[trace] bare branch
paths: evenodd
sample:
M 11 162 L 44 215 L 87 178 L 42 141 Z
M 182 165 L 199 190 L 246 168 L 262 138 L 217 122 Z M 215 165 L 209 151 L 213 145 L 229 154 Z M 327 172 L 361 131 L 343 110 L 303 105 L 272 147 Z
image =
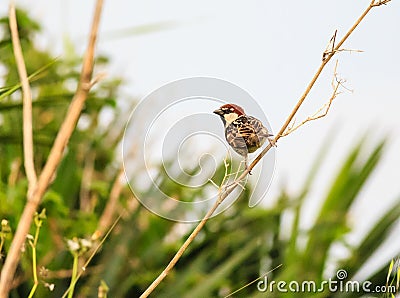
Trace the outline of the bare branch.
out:
M 346 51 L 347 52 L 363 52 L 362 50 L 354 49 L 336 49 L 335 46 L 336 38 L 337 34 L 337 30 L 335 30 L 335 31 L 329 42 L 322 56 L 322 61 L 324 61 L 328 56 L 328 55 Z
M 4 298 L 8 296 L 9 289 L 20 257 L 21 249 L 24 243 L 36 210 L 61 160 L 65 148 L 75 127 L 86 99 L 89 91 L 94 62 L 94 54 L 102 8 L 103 0 L 97 0 L 88 45 L 84 59 L 78 88 L 70 105 L 65 118 L 58 133 L 49 155 L 48 159 L 33 191 L 26 204 L 22 214 L 14 237 L 10 247 L 8 255 L 1 273 L 0 286 L 0 298 Z
M 215 211 L 226 197 L 227 197 L 228 193 L 226 192 L 222 192 L 215 203 L 196 227 L 183 244 L 166 267 L 160 274 L 152 283 L 140 297 L 141 298 L 148 297 L 159 284 L 168 274 L 178 261 L 183 254 L 187 248 L 195 238 Z
M 370 5 L 373 7 L 382 6 L 380 5 L 385 5 L 391 1 L 392 0 L 381 0 L 377 2 L 374 2 L 377 0 L 373 0 Z
M 352 53 L 353 52 L 360 53 L 364 52 L 363 50 L 355 49 L 338 49 L 340 50 L 335 50 L 335 52 L 348 52 Z
M 288 135 L 296 130 L 308 122 L 319 119 L 325 117 L 328 113 L 330 108 L 333 101 L 341 92 L 339 91 L 339 87 L 343 87 L 347 90 L 350 90 L 343 85 L 345 81 L 337 77 L 337 69 L 338 61 L 336 61 L 336 64 L 334 69 L 334 73 L 332 81 L 332 87 L 333 89 L 332 94 L 328 102 L 326 103 L 321 107 L 312 115 L 308 117 L 300 123 L 296 125 L 294 120 L 291 125 L 287 127 L 286 131 L 282 134 L 282 138 Z
M 107 77 L 107 73 L 103 72 L 102 72 L 98 74 L 92 79 L 92 81 L 90 83 L 90 90 L 95 85 L 102 80 Z
M 324 61 L 327 57 L 328 55 L 334 51 L 336 38 L 337 34 L 337 29 L 336 29 L 333 35 L 330 40 L 326 49 L 323 53 L 322 57 L 322 61 Z
M 201 230 L 218 207 L 225 199 L 249 173 L 255 166 L 265 155 L 272 147 L 272 143 L 276 144 L 278 140 L 282 137 L 284 133 L 291 123 L 300 107 L 310 92 L 325 66 L 340 49 L 341 47 L 373 7 L 379 5 L 374 5 L 375 1 L 372 1 L 362 14 L 344 36 L 333 49 L 333 51 L 327 55 L 314 75 L 306 89 L 291 112 L 273 141 L 268 144 L 263 150 L 232 184 L 219 193 L 218 199 L 200 222 L 186 240 L 163 271 L 160 274 L 145 291 L 139 298 L 144 298 L 149 296 L 175 265 L 193 240 Z
M 28 196 L 30 196 L 37 182 L 37 178 L 35 170 L 33 154 L 33 146 L 32 123 L 32 98 L 30 86 L 25 64 L 21 46 L 19 36 L 17 24 L 15 7 L 13 3 L 11 3 L 9 11 L 9 23 L 11 34 L 14 54 L 22 88 L 23 100 L 23 142 L 24 164 L 29 186 L 28 187 Z

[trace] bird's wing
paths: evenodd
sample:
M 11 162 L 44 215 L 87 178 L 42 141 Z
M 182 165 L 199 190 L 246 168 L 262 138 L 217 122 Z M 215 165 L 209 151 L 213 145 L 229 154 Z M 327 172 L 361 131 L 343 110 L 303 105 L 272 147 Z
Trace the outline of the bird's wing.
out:
M 246 148 L 245 135 L 242 134 L 245 133 L 249 133 L 244 131 L 244 129 L 239 126 L 230 125 L 227 129 L 226 133 L 226 137 L 227 141 L 232 147 L 237 148 Z
M 226 137 L 227 141 L 237 152 L 242 149 L 249 150 L 250 153 L 255 151 L 257 148 L 261 146 L 268 137 L 272 135 L 268 131 L 263 125 L 261 121 L 251 116 L 247 116 L 238 118 L 235 122 L 228 126 L 226 130 Z
M 268 132 L 267 128 L 264 127 L 261 121 L 256 118 L 252 117 L 253 116 L 249 116 L 247 117 L 248 121 L 248 124 L 250 125 L 246 125 L 246 129 L 245 133 L 250 133 L 255 134 L 260 138 L 264 137 L 265 138 L 272 136 L 273 135 Z M 251 131 L 247 128 L 251 127 Z

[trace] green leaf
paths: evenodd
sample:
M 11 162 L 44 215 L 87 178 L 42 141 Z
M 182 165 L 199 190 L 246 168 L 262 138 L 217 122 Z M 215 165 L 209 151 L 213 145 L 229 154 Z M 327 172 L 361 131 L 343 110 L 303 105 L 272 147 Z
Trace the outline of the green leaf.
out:
M 353 252 L 349 258 L 345 261 L 341 263 L 341 267 L 346 268 L 349 277 L 350 277 L 357 273 L 358 269 L 368 260 L 372 253 L 376 251 L 383 243 L 387 238 L 397 221 L 400 217 L 400 198 L 388 210 L 388 211 L 381 216 L 369 231 L 359 245 L 353 249 Z
M 348 229 L 346 218 L 348 210 L 352 204 L 379 161 L 384 147 L 385 141 L 379 143 L 364 162 L 358 160 L 364 140 L 360 141 L 351 152 L 338 174 L 336 179 L 323 203 L 321 210 L 318 216 L 313 229 L 309 233 L 309 239 L 304 256 L 314 256 L 310 259 L 304 259 L 306 269 L 310 275 L 310 279 L 320 280 L 324 269 L 329 249 L 333 242 L 340 240 L 345 233 L 347 233 Z

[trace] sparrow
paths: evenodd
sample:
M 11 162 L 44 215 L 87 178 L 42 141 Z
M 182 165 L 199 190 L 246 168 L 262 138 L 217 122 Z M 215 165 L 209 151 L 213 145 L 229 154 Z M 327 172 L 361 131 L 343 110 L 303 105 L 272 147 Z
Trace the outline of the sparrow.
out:
M 274 144 L 273 140 L 268 137 L 272 136 L 264 126 L 260 120 L 252 116 L 246 115 L 246 114 L 243 108 L 235 104 L 226 104 L 212 112 L 220 116 L 225 128 L 225 136 L 226 140 L 236 153 L 244 157 L 246 169 L 248 168 L 248 154 L 254 152 L 260 148 L 265 142 L 267 139 L 273 146 Z

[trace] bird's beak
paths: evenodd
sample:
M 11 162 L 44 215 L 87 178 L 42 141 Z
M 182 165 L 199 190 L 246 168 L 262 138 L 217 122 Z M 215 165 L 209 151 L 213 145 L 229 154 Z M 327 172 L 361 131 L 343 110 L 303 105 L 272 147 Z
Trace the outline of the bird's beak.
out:
M 224 114 L 222 110 L 220 109 L 216 109 L 218 110 L 216 110 L 212 112 L 218 115 L 221 116 Z

